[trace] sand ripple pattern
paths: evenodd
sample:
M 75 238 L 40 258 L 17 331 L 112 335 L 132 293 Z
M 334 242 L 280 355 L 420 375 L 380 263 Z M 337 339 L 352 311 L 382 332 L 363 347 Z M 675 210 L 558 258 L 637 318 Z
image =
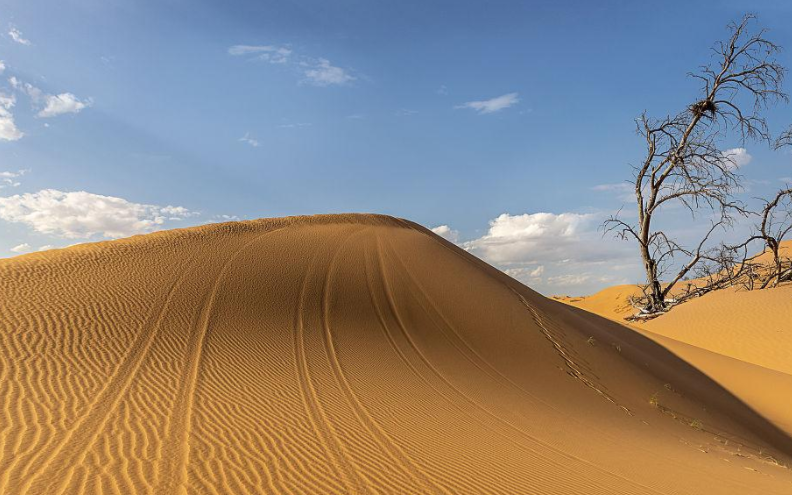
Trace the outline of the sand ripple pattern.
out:
M 656 349 L 623 353 L 585 343 L 594 332 L 603 340 L 614 324 L 581 317 L 527 289 L 420 227 L 405 221 L 376 215 L 339 215 L 264 220 L 187 229 L 0 260 L 0 494 L 26 495 L 95 494 L 462 494 L 745 493 L 747 486 L 765 493 L 789 493 L 792 483 L 788 470 L 726 452 L 705 457 L 696 446 L 713 444 L 712 437 L 654 410 L 646 399 L 669 380 L 684 381 L 683 365 Z M 775 460 L 786 460 L 783 442 L 773 442 L 759 416 L 733 422 L 734 410 L 719 412 L 718 406 L 740 408 L 713 383 L 709 395 L 720 400 L 709 409 L 699 396 L 679 394 L 671 406 L 683 417 L 701 417 L 706 425 L 744 440 L 745 449 L 773 453 Z

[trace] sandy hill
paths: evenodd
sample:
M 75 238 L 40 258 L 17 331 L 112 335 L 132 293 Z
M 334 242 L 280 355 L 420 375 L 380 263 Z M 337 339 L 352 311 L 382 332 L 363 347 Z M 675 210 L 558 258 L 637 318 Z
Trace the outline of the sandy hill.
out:
M 0 494 L 352 493 L 651 494 L 791 493 L 792 439 L 779 422 L 767 418 L 669 348 L 627 327 L 543 297 L 413 223 L 382 216 L 338 215 L 265 220 L 205 226 L 0 260 Z

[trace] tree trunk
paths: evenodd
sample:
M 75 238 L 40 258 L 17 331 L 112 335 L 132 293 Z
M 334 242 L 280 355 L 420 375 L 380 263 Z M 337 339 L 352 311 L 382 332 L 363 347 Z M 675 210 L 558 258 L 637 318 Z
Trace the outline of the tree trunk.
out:
M 778 286 L 781 282 L 782 276 L 782 266 L 781 259 L 779 253 L 779 244 L 774 240 L 771 247 L 773 251 L 775 266 L 775 281 L 774 286 Z
M 662 288 L 657 275 L 657 267 L 655 262 L 651 257 L 649 251 L 648 246 L 642 244 L 641 249 L 641 253 L 643 260 L 646 273 L 647 284 L 649 289 L 647 296 L 649 299 L 648 304 L 646 309 L 652 313 L 665 310 L 665 302 L 662 292 Z

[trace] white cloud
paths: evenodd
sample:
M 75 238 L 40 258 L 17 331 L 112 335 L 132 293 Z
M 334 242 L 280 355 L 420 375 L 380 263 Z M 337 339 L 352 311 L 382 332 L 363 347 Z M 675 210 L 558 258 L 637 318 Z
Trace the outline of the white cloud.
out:
M 482 237 L 464 244 L 466 248 L 479 254 L 486 260 L 498 263 L 527 262 L 540 259 L 558 261 L 569 257 L 568 246 L 576 244 L 579 239 L 579 231 L 590 222 L 592 215 L 572 213 L 553 214 L 543 213 L 512 215 L 504 213 L 490 222 L 489 232 Z
M 78 113 L 93 104 L 92 98 L 81 100 L 71 93 L 61 93 L 56 95 L 46 94 L 40 89 L 29 83 L 23 82 L 13 76 L 7 79 L 13 88 L 29 96 L 35 106 L 44 106 L 36 115 L 40 118 L 49 118 L 68 113 Z
M 0 189 L 8 187 L 17 187 L 21 185 L 21 183 L 15 179 L 17 179 L 22 176 L 30 170 L 19 170 L 15 172 L 6 171 L 0 172 Z
M 303 82 L 318 86 L 345 85 L 357 79 L 346 69 L 332 65 L 327 58 L 315 58 L 299 55 L 295 55 L 291 49 L 282 46 L 268 45 L 235 45 L 228 48 L 228 54 L 232 56 L 263 60 L 273 64 L 287 64 L 300 68 L 305 78 Z
M 27 243 L 23 243 L 18 245 L 11 248 L 10 251 L 16 253 L 24 253 L 28 252 L 32 249 L 30 245 Z
M 283 64 L 288 62 L 293 50 L 287 48 L 268 45 L 234 45 L 228 49 L 228 53 L 233 56 L 237 56 L 256 55 L 256 58 L 262 60 L 275 64 Z
M 229 222 L 240 221 L 241 219 L 240 217 L 236 215 L 221 214 L 219 215 L 214 215 L 212 218 L 213 221 L 225 222 Z
M 260 145 L 259 141 L 251 137 L 249 132 L 242 137 L 238 139 L 239 142 L 243 142 L 253 147 L 259 147 Z
M 161 206 L 133 203 L 121 198 L 94 194 L 83 191 L 67 192 L 51 189 L 47 189 L 34 193 L 28 193 L 6 197 L 0 197 L 0 218 L 9 222 L 25 224 L 40 233 L 53 235 L 65 238 L 88 238 L 99 235 L 109 238 L 115 238 L 148 232 L 161 228 L 168 218 L 183 218 L 193 214 L 184 207 Z
M 434 233 L 440 236 L 453 243 L 457 243 L 459 238 L 459 232 L 451 229 L 448 225 L 442 225 L 429 229 Z
M 38 248 L 37 251 L 44 251 L 54 249 L 56 248 L 56 246 L 47 244 L 49 245 L 44 245 Z
M 487 233 L 481 237 L 461 244 L 464 249 L 498 267 L 511 276 L 528 284 L 535 289 L 549 293 L 570 290 L 581 292 L 592 292 L 601 288 L 605 279 L 623 283 L 640 267 L 630 245 L 602 235 L 597 229 L 602 215 L 575 213 L 543 213 L 517 215 L 503 214 L 490 221 Z M 618 279 L 613 272 L 618 272 Z
M 481 114 L 487 114 L 497 112 L 515 105 L 520 101 L 517 92 L 502 95 L 488 100 L 476 101 L 471 101 L 457 106 L 454 108 L 465 108 L 472 109 Z
M 741 168 L 747 165 L 752 161 L 752 157 L 745 148 L 734 148 L 723 151 L 723 155 L 726 167 L 733 170 Z
M 11 26 L 9 30 L 8 35 L 17 43 L 24 45 L 31 45 L 31 42 L 23 37 L 22 33 L 15 27 Z
M 594 191 L 605 191 L 612 192 L 610 191 L 621 192 L 630 192 L 634 190 L 634 185 L 627 183 L 616 183 L 614 184 L 605 184 L 597 185 L 591 188 Z
M 0 93 L 0 140 L 13 141 L 21 139 L 25 134 L 17 128 L 11 109 L 13 108 L 16 102 L 16 98 L 12 95 L 10 96 Z
M 0 74 L 1 74 L 5 71 L 6 67 L 4 61 L 0 60 Z
M 56 95 L 44 95 L 45 107 L 36 115 L 41 118 L 49 118 L 68 113 L 78 113 L 92 104 L 90 99 L 81 101 L 74 95 L 70 93 L 63 93 Z
M 317 86 L 344 85 L 357 79 L 348 73 L 345 69 L 331 65 L 330 61 L 321 57 L 318 61 L 312 64 L 304 64 L 309 66 L 304 73 L 309 83 Z

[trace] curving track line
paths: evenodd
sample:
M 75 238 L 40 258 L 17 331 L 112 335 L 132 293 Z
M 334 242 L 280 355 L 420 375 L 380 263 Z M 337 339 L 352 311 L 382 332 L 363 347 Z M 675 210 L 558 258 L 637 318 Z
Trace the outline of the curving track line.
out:
M 454 393 L 472 406 L 508 429 L 529 441 L 545 447 L 563 457 L 580 463 L 595 470 L 646 491 L 646 493 L 661 493 L 651 488 L 595 465 L 585 460 L 562 451 L 536 438 L 505 419 L 497 415 L 465 394 L 454 385 L 432 364 L 410 336 L 398 312 L 393 294 L 386 277 L 381 238 L 377 236 L 376 240 L 380 271 L 390 309 L 397 322 L 400 329 L 410 346 L 419 358 L 438 379 Z M 452 400 L 435 387 L 430 385 L 435 390 L 450 403 L 464 412 L 467 416 L 487 429 L 502 436 L 521 450 L 527 451 L 547 462 L 563 468 L 561 464 L 545 456 L 521 442 L 517 441 L 498 429 L 494 429 L 469 412 L 462 409 Z M 606 486 L 597 486 L 598 489 L 607 491 Z M 418 371 L 411 365 L 412 370 Z M 424 377 L 424 381 L 428 383 Z
M 172 283 L 160 311 L 150 326 L 142 331 L 129 350 L 124 360 L 93 401 L 85 407 L 86 413 L 79 417 L 69 431 L 64 434 L 57 445 L 32 461 L 21 473 L 21 477 L 28 480 L 19 487 L 18 495 L 26 495 L 31 491 L 36 494 L 49 492 L 51 487 L 40 486 L 47 481 L 51 484 L 61 484 L 61 490 L 70 479 L 65 474 L 79 464 L 75 459 L 83 459 L 99 435 L 103 432 L 111 411 L 115 410 L 134 379 L 142 364 L 145 360 L 160 330 L 164 317 L 176 291 L 183 281 L 187 271 L 186 267 L 177 280 Z M 49 475 L 47 480 L 42 477 L 45 473 Z
M 450 493 L 431 479 L 417 465 L 394 441 L 367 410 L 351 385 L 344 372 L 338 357 L 330 324 L 329 305 L 331 284 L 336 262 L 342 247 L 352 238 L 361 233 L 369 232 L 370 228 L 359 230 L 344 240 L 334 254 L 328 266 L 321 299 L 322 313 L 323 340 L 327 356 L 337 383 L 343 392 L 348 403 L 361 425 L 366 429 L 382 450 L 399 469 L 417 484 L 423 487 L 418 493 Z
M 219 288 L 229 268 L 243 251 L 266 236 L 280 231 L 284 227 L 264 232 L 244 244 L 230 255 L 221 267 L 206 298 L 208 302 L 204 304 L 198 324 L 191 333 L 185 349 L 185 354 L 188 360 L 180 381 L 182 385 L 174 403 L 170 423 L 170 430 L 165 437 L 166 441 L 163 456 L 164 463 L 160 485 L 170 493 L 187 494 L 188 471 L 190 452 L 189 440 L 192 429 L 193 408 L 201 364 L 207 336 L 210 326 L 211 314 L 217 298 Z
M 318 393 L 312 382 L 305 347 L 305 328 L 303 318 L 303 314 L 308 282 L 316 264 L 317 256 L 315 252 L 310 261 L 302 282 L 295 315 L 294 351 L 301 398 L 308 417 L 316 435 L 323 448 L 334 462 L 331 463 L 338 479 L 343 483 L 343 489 L 339 492 L 350 493 L 366 493 L 370 491 L 356 469 L 352 466 L 349 458 L 343 451 L 343 447 L 340 441 L 331 429 L 329 419 L 322 407 Z M 341 467 L 340 471 L 337 466 Z

